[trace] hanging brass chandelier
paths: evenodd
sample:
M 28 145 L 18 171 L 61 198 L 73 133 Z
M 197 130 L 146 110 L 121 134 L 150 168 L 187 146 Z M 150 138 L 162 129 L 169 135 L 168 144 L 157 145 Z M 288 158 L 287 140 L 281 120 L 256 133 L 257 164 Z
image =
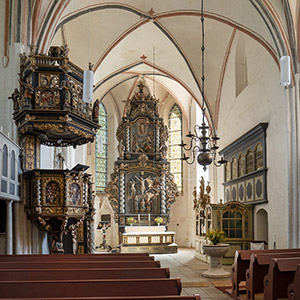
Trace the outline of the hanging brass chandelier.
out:
M 204 21 L 203 4 L 204 0 L 201 0 L 201 16 L 202 38 L 202 44 L 201 48 L 202 56 L 202 74 L 201 78 L 202 84 L 202 103 L 201 107 L 202 115 L 202 121 L 201 125 L 195 125 L 193 134 L 190 129 L 186 137 L 190 139 L 189 145 L 187 148 L 187 144 L 182 141 L 180 145 L 184 151 L 190 152 L 188 157 L 183 151 L 182 160 L 187 162 L 189 164 L 193 164 L 195 160 L 201 165 L 202 165 L 205 172 L 206 168 L 213 163 L 218 167 L 227 162 L 227 161 L 221 158 L 218 162 L 216 159 L 218 147 L 216 142 L 220 139 L 217 135 L 217 131 L 212 131 L 206 123 L 205 118 L 205 89 L 204 58 L 205 47 L 204 40 Z

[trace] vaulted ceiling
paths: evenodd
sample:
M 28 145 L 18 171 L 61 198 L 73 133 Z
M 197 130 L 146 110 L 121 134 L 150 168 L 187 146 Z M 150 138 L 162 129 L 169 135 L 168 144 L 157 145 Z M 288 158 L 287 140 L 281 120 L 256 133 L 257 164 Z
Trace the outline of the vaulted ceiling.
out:
M 134 85 L 140 76 L 144 77 L 151 91 L 155 93 L 156 97 L 162 100 L 169 96 L 175 98 L 187 115 L 190 98 L 201 104 L 201 41 L 200 0 L 125 0 L 117 2 L 90 0 L 44 1 L 40 5 L 39 12 L 36 16 L 37 37 L 36 42 L 40 52 L 46 52 L 50 45 L 61 45 L 66 43 L 70 49 L 70 60 L 86 70 L 90 61 L 93 65 L 95 92 L 95 98 L 101 99 L 110 94 L 120 106 L 125 105 L 120 101 L 130 97 Z M 234 39 L 243 36 L 256 42 L 267 51 L 277 65 L 281 56 L 288 54 L 295 57 L 293 67 L 297 69 L 295 37 L 298 1 L 270 0 L 204 0 L 205 32 L 205 97 L 209 120 L 213 122 L 217 120 L 219 103 L 221 99 L 222 84 L 227 61 Z

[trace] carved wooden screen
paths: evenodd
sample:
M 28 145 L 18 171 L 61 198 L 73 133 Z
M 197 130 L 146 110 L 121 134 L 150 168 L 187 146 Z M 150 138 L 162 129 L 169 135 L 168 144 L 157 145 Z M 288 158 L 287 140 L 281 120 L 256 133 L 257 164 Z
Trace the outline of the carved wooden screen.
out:
M 266 178 L 267 169 L 266 152 L 266 132 L 268 124 L 266 123 L 261 123 L 255 127 L 225 148 L 220 152 L 228 162 L 227 162 L 224 173 L 225 177 L 224 188 L 225 202 L 230 201 L 239 201 L 249 203 L 258 203 L 267 201 Z

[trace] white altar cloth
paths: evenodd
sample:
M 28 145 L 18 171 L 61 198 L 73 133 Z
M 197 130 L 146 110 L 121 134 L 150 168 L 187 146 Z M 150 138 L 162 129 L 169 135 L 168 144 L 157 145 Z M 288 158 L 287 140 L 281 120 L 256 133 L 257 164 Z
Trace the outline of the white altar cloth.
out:
M 166 231 L 166 227 L 162 225 L 163 226 L 125 226 L 125 233 L 162 233 Z

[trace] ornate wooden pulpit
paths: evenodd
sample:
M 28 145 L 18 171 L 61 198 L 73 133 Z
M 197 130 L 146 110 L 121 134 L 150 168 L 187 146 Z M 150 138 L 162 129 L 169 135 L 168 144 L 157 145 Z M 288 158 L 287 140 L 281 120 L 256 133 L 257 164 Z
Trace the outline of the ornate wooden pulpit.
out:
M 68 57 L 69 48 L 65 45 L 61 47 L 50 47 L 48 54 L 38 54 L 33 49 L 29 55 L 21 54 L 19 79 L 20 89 L 16 88 L 10 98 L 13 100 L 14 110 L 13 116 L 19 131 L 22 152 L 21 157 L 24 182 L 25 210 L 29 219 L 38 224 L 39 228 L 50 233 L 53 239 L 50 253 L 63 253 L 63 235 L 71 232 L 73 244 L 73 253 L 91 252 L 93 247 L 93 191 L 90 176 L 83 172 L 89 167 L 80 165 L 75 166 L 72 170 L 40 170 L 40 148 L 41 144 L 61 147 L 81 145 L 93 141 L 98 127 L 98 101 L 94 105 L 84 102 L 82 97 L 83 91 L 83 70 L 71 62 Z M 81 249 L 83 231 L 82 222 L 90 236 L 85 238 L 90 244 L 85 251 Z

